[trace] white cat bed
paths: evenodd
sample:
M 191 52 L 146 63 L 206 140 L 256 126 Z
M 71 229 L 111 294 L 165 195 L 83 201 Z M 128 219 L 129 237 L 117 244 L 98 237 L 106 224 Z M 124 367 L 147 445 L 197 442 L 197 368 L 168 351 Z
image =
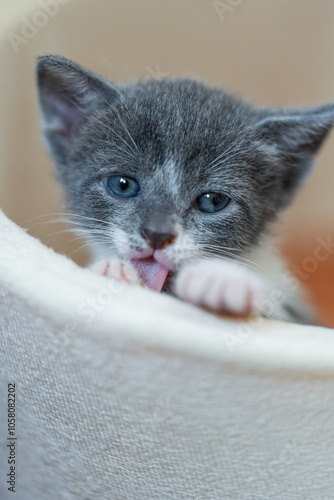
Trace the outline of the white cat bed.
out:
M 254 325 L 221 319 L 166 296 L 135 287 L 126 287 L 76 266 L 73 262 L 41 244 L 1 214 L 0 219 L 0 290 L 1 370 L 2 471 L 7 471 L 6 392 L 8 383 L 16 384 L 17 488 L 16 498 L 20 500 L 78 498 L 123 499 L 204 498 L 329 498 L 333 490 L 332 455 L 333 422 L 334 336 L 330 330 L 258 320 Z M 0 497 L 12 499 L 2 474 Z
M 333 462 L 334 421 L 333 417 L 334 341 L 333 330 L 258 320 L 245 323 L 219 318 L 169 297 L 142 289 L 122 286 L 79 267 L 69 259 L 48 248 L 0 213 L 0 498 L 22 500 L 122 499 L 126 500 L 187 499 L 282 499 L 333 498 Z M 54 199 L 53 185 L 38 134 L 33 72 L 35 56 L 47 52 L 61 53 L 84 63 L 87 56 L 92 62 L 114 35 L 116 42 L 124 29 L 116 10 L 124 8 L 124 19 L 137 19 L 132 2 L 99 2 L 99 8 L 88 1 L 59 2 L 59 13 L 15 52 L 7 37 L 9 32 L 21 33 L 23 18 L 36 19 L 41 7 L 38 1 L 18 0 L 9 7 L 17 11 L 4 27 L 1 48 L 3 67 L 0 125 L 1 135 L 0 204 L 11 219 L 22 221 L 47 212 L 48 199 Z M 9 455 L 7 423 L 7 386 L 16 383 L 16 493 L 8 492 Z M 81 37 L 77 48 L 68 47 L 80 15 L 85 21 L 85 31 L 98 13 L 99 24 L 91 38 Z M 264 1 L 250 7 L 255 21 L 268 3 Z M 181 15 L 180 2 L 165 2 L 174 13 L 170 18 Z M 146 56 L 138 49 L 132 58 L 145 69 Z M 189 22 L 189 12 L 186 8 L 179 40 Z M 208 9 L 201 1 L 194 3 L 193 9 Z M 292 6 L 281 3 L 282 13 L 291 12 Z M 220 34 L 229 26 L 217 24 Z M 147 4 L 145 9 L 140 7 L 145 24 Z M 158 22 L 165 26 L 165 13 Z M 194 29 L 196 40 L 202 30 Z

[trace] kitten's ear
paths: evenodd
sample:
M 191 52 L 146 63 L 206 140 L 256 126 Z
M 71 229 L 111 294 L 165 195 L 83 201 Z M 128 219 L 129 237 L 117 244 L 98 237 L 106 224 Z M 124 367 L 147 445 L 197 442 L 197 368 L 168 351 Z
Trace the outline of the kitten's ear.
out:
M 71 150 L 84 125 L 90 117 L 92 112 L 98 109 L 109 105 L 120 96 L 119 92 L 109 83 L 87 71 L 78 65 L 60 56 L 43 56 L 38 59 L 37 68 L 37 79 L 41 111 L 45 135 L 53 154 L 57 157 L 66 157 L 66 153 Z
M 287 110 L 269 112 L 267 116 L 260 119 L 256 125 L 255 130 L 257 136 L 262 141 L 268 144 L 276 150 L 280 165 L 277 175 L 282 179 L 283 185 L 287 195 L 293 193 L 296 188 L 301 184 L 308 174 L 311 168 L 315 154 L 316 154 L 334 123 L 334 104 L 328 104 L 317 107 L 307 109 L 303 111 Z

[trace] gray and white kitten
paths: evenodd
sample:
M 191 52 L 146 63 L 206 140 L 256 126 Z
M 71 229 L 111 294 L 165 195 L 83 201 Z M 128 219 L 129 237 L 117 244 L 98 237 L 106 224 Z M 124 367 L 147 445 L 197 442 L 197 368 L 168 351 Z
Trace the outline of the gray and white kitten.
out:
M 159 81 L 141 81 L 126 85 L 114 85 L 64 58 L 56 56 L 44 56 L 38 59 L 37 71 L 39 94 L 45 137 L 60 180 L 64 187 L 69 205 L 90 240 L 95 257 L 94 269 L 99 273 L 135 284 L 144 284 L 157 291 L 164 289 L 187 301 L 217 311 L 246 314 L 259 310 L 264 315 L 279 319 L 311 323 L 313 315 L 297 295 L 293 283 L 267 239 L 270 227 L 280 211 L 290 202 L 295 192 L 309 172 L 315 155 L 334 122 L 334 104 L 329 104 L 305 110 L 256 108 L 220 88 L 210 87 L 193 79 L 166 79 Z

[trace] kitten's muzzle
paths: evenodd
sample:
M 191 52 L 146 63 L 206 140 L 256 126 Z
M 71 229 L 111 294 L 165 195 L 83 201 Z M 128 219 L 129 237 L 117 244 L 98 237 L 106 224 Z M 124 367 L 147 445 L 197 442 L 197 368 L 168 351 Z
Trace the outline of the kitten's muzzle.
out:
M 172 233 L 161 233 L 151 230 L 147 228 L 141 229 L 141 235 L 150 246 L 151 247 L 156 250 L 160 250 L 164 248 L 170 244 L 175 240 L 177 235 Z

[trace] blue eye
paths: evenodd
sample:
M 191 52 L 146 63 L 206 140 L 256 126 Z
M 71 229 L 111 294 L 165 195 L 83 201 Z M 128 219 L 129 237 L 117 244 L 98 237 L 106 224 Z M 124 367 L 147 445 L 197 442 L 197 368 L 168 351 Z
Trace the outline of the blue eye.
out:
M 116 196 L 121 198 L 125 198 L 136 197 L 140 191 L 140 187 L 137 181 L 131 178 L 120 176 L 112 176 L 108 178 L 108 186 L 112 194 Z
M 215 213 L 220 211 L 224 209 L 230 202 L 230 198 L 226 195 L 218 193 L 207 193 L 200 196 L 197 200 L 197 206 L 202 212 L 209 213 Z

